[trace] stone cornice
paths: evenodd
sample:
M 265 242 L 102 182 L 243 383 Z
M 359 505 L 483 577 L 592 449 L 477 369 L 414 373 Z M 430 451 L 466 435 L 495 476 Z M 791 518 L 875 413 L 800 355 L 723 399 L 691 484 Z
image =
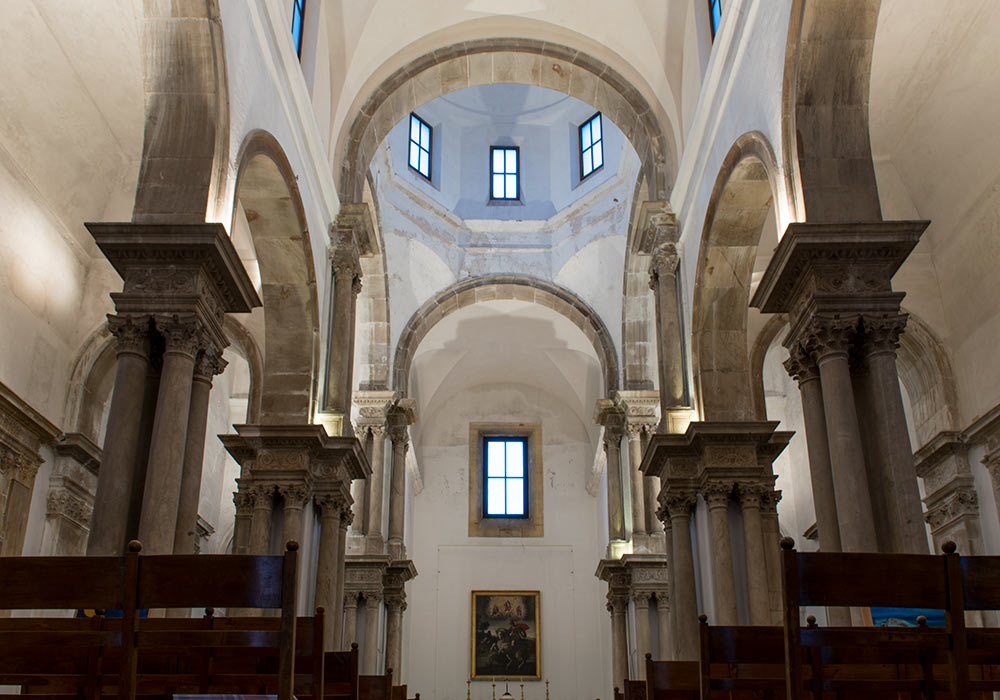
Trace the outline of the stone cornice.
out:
M 360 203 L 343 203 L 331 229 L 332 246 L 336 247 L 340 245 L 340 241 L 336 240 L 340 235 L 340 231 L 350 231 L 359 255 L 372 255 L 380 252 L 370 207 L 366 202 Z
M 882 293 L 891 293 L 891 278 L 918 242 L 929 221 L 885 221 L 887 222 L 818 224 L 802 223 L 789 224 L 749 304 L 765 313 L 789 312 L 810 285 L 812 295 L 825 294 L 836 297 L 861 294 L 878 296 Z M 842 270 L 848 266 L 854 267 L 854 274 L 848 276 L 828 274 L 832 268 Z M 822 282 L 815 284 L 816 278 L 822 278 Z
M 53 449 L 57 455 L 71 458 L 93 474 L 97 474 L 101 462 L 102 450 L 83 433 L 68 433 L 62 435 L 52 445 Z
M 639 206 L 639 213 L 636 223 L 635 234 L 632 238 L 630 249 L 633 254 L 650 254 L 659 246 L 666 244 L 676 244 L 679 239 L 679 230 L 676 215 L 672 210 L 668 201 L 644 201 Z
M 183 224 L 85 223 L 98 246 L 128 286 L 130 269 L 137 267 L 192 267 L 203 271 L 215 287 L 226 312 L 247 313 L 262 303 L 224 227 L 219 223 Z
M 61 432 L 58 427 L 31 406 L 6 385 L 0 382 L 0 446 L 5 447 L 36 465 L 41 462 L 41 457 L 38 453 L 41 444 L 53 441 Z
M 684 434 L 657 434 L 652 436 L 639 469 L 647 476 L 656 476 L 666 480 L 701 480 L 708 472 L 734 479 L 761 477 L 763 465 L 770 463 L 786 447 L 792 433 L 774 430 L 778 425 L 776 421 L 719 422 L 692 422 Z

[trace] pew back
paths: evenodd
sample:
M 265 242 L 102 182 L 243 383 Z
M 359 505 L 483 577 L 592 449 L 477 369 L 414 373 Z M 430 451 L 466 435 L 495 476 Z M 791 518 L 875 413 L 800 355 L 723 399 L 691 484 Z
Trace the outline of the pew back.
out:
M 654 661 L 648 653 L 646 659 L 646 700 L 695 700 L 699 697 L 700 681 L 699 661 Z

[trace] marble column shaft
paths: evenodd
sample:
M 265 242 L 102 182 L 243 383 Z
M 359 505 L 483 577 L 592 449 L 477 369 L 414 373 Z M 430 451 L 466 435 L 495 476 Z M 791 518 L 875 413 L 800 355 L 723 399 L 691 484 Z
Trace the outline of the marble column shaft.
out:
M 626 608 L 627 602 L 624 596 L 611 596 L 611 602 L 608 603 L 607 608 L 611 614 L 612 636 L 613 682 L 614 687 L 624 688 L 624 682 L 628 677 L 628 659 L 626 617 Z
M 648 548 L 648 537 L 646 529 L 644 476 L 639 470 L 641 459 L 641 426 L 634 424 L 628 424 L 626 430 L 629 453 L 629 472 L 630 478 L 633 545 L 642 548 Z
M 777 504 L 781 497 L 781 491 L 776 491 L 770 488 L 765 488 L 761 496 L 761 524 L 763 536 L 770 614 L 770 620 L 768 624 L 781 625 L 783 612 L 782 579 L 782 569 L 780 551 L 780 544 L 781 536 L 777 508 Z
M 349 651 L 352 643 L 357 642 L 357 619 L 358 597 L 356 593 L 349 593 L 344 595 L 344 604 L 345 618 L 343 640 L 341 647 L 342 651 Z
M 294 484 L 279 486 L 278 491 L 283 498 L 282 525 L 282 546 L 290 540 L 302 542 L 303 518 L 303 509 L 309 497 L 308 489 L 304 485 Z
M 249 546 L 251 554 L 260 555 L 271 553 L 271 526 L 273 507 L 273 487 L 261 485 L 254 488 L 253 510 L 250 528 L 250 538 Z
M 221 373 L 226 363 L 213 353 L 202 352 L 199 356 L 195 368 L 191 393 L 186 442 L 180 488 L 177 517 L 173 547 L 173 554 L 194 554 L 196 550 L 196 529 L 200 496 L 209 404 L 213 375 Z
M 610 426 L 605 426 L 604 439 L 604 447 L 606 455 L 606 466 L 608 489 L 609 541 L 621 540 L 625 541 L 625 531 L 623 513 L 622 482 L 621 477 L 620 450 L 621 430 Z
M 691 510 L 695 502 L 694 494 L 668 496 L 667 507 L 671 525 L 672 541 L 672 556 L 670 560 L 673 564 L 674 572 L 672 579 L 672 609 L 676 631 L 675 652 L 677 660 L 688 660 L 693 661 L 699 658 L 699 638 L 697 602 L 693 553 L 690 535 Z
M 118 342 L 116 375 L 109 412 L 87 548 L 87 555 L 109 555 L 122 554 L 124 550 L 135 463 L 140 437 L 140 428 L 146 378 L 149 365 L 148 331 L 146 321 L 117 316 L 109 316 L 109 325 Z
M 733 485 L 729 483 L 711 483 L 703 490 L 708 505 L 711 523 L 711 534 L 716 612 L 718 619 L 714 624 L 723 625 L 735 625 L 739 623 L 738 617 L 734 570 L 728 518 L 728 506 Z
M 233 540 L 233 554 L 249 554 L 251 550 L 251 533 L 254 503 L 252 492 L 238 491 L 234 493 L 235 517 Z
M 770 625 L 770 604 L 768 592 L 767 573 L 760 511 L 761 489 L 758 485 L 741 484 L 739 488 L 740 505 L 742 516 L 750 619 L 750 625 Z
M 194 322 L 182 322 L 166 321 L 158 325 L 166 340 L 162 370 L 154 420 L 139 528 L 139 537 L 147 554 L 170 554 L 173 550 L 185 454 L 195 359 L 200 339 L 200 331 Z
M 391 470 L 390 496 L 389 533 L 389 552 L 392 557 L 400 559 L 404 557 L 403 543 L 405 508 L 405 491 L 406 467 L 405 463 L 406 455 L 409 445 L 409 438 L 406 425 L 394 426 L 390 431 L 393 446 Z
M 637 666 L 636 675 L 639 680 L 646 680 L 645 665 L 646 654 L 651 652 L 651 635 L 649 621 L 649 610 L 650 598 L 649 594 L 639 592 L 632 595 L 635 614 L 636 626 Z
M 381 597 L 375 593 L 365 593 L 365 612 L 366 630 L 364 648 L 362 654 L 362 674 L 367 675 L 373 675 L 377 673 L 377 660 L 379 625 L 379 618 Z
M 659 640 L 658 659 L 663 660 L 668 660 L 673 658 L 672 642 L 673 638 L 671 630 L 670 613 L 670 607 L 668 596 L 658 592 L 656 600 L 656 609 L 657 615 Z
M 686 399 L 682 342 L 680 327 L 680 306 L 678 296 L 677 274 L 680 258 L 674 243 L 665 243 L 653 252 L 650 267 L 650 286 L 654 293 L 656 316 L 659 382 L 661 401 L 661 419 L 665 425 L 669 408 L 685 405 Z
M 356 259 L 357 253 L 352 239 L 337 246 L 333 253 L 333 313 L 330 336 L 330 358 L 327 383 L 327 403 L 330 410 L 346 416 L 350 413 L 350 399 L 355 329 L 356 295 L 360 290 L 360 270 Z
M 646 531 L 651 539 L 651 548 L 663 546 L 654 542 L 652 538 L 663 533 L 664 527 L 657 515 L 659 505 L 658 498 L 661 487 L 660 477 L 650 476 L 644 476 Z M 640 451 L 637 458 L 637 464 L 641 463 L 642 454 L 648 442 L 648 436 L 657 426 L 651 425 L 644 426 L 643 435 L 639 447 Z
M 324 625 L 324 651 L 334 651 L 340 648 L 339 638 L 335 637 L 335 616 L 340 607 L 333 602 L 339 585 L 342 585 L 343 569 L 338 569 L 340 541 L 339 536 L 342 504 L 331 496 L 316 496 L 316 503 L 319 511 L 320 527 L 320 535 L 315 588 L 315 606 L 325 608 Z
M 347 532 L 353 517 L 353 512 L 348 508 L 341 513 L 338 535 L 337 568 L 337 575 L 336 588 L 334 592 L 334 640 L 342 643 L 344 622 L 343 615 L 343 603 L 345 586 L 346 570 L 345 564 L 346 556 Z
M 395 684 L 399 684 L 402 677 L 401 658 L 401 652 L 402 616 L 405 605 L 402 599 L 396 596 L 386 597 L 387 612 L 386 635 L 386 656 L 385 667 L 393 669 L 393 680 Z
M 372 438 L 370 461 L 371 473 L 368 490 L 368 511 L 367 534 L 369 546 L 365 549 L 371 553 L 382 553 L 384 546 L 384 540 L 382 527 L 383 521 L 384 479 L 384 459 L 385 439 L 387 430 L 385 424 L 375 424 L 369 426 Z
M 874 504 L 883 516 L 890 551 L 901 553 L 927 553 L 927 539 L 916 473 L 899 383 L 895 350 L 906 323 L 906 315 L 898 314 L 885 317 L 870 315 L 862 316 L 863 334 L 860 350 L 864 357 L 866 372 L 858 378 L 864 387 L 863 395 L 866 406 L 862 409 L 866 416 L 865 427 L 873 439 L 868 442 L 867 463 Z
M 825 320 L 816 325 L 819 345 L 815 355 L 819 369 L 830 454 L 830 459 L 842 548 L 849 552 L 874 552 L 878 551 L 865 462 L 849 367 L 847 347 L 854 328 L 849 321 Z
M 675 565 L 673 555 L 673 530 L 668 516 L 663 522 L 665 539 L 665 553 L 668 564 L 668 581 L 670 598 L 668 612 L 668 636 L 666 645 L 667 653 L 664 660 L 677 660 L 677 634 L 675 602 L 674 593 L 677 589 L 674 577 Z

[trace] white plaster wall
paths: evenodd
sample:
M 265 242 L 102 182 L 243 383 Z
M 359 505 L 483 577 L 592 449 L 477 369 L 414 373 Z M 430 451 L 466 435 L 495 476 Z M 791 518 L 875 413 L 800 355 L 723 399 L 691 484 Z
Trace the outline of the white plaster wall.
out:
M 506 383 L 471 387 L 453 393 L 434 413 L 422 416 L 420 436 L 414 447 L 423 470 L 424 489 L 412 499 L 413 539 L 410 554 L 420 574 L 412 583 L 408 596 L 409 635 L 406 640 L 406 678 L 409 686 L 423 695 L 444 700 L 460 700 L 465 697 L 465 681 L 470 675 L 471 591 L 489 589 L 540 590 L 542 678 L 550 679 L 552 697 L 596 697 L 607 694 L 610 683 L 609 653 L 610 621 L 604 610 L 604 586 L 594 575 L 597 560 L 603 555 L 601 518 L 607 518 L 597 498 L 586 493 L 586 474 L 593 459 L 594 446 L 585 427 L 566 404 L 532 385 Z M 544 473 L 545 533 L 543 538 L 468 538 L 469 423 L 479 421 L 541 423 Z M 541 699 L 545 690 L 542 683 L 528 682 L 525 697 Z M 489 685 L 476 681 L 472 693 L 474 698 L 488 697 Z

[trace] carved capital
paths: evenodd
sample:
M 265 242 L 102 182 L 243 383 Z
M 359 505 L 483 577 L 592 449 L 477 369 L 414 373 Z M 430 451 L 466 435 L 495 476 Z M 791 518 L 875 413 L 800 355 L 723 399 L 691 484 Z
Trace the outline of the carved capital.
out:
M 649 268 L 649 284 L 650 288 L 656 290 L 660 278 L 673 280 L 676 276 L 680 261 L 680 256 L 674 243 L 667 243 L 656 248 L 652 253 Z
M 609 592 L 607 595 L 607 610 L 612 613 L 612 615 L 625 613 L 628 601 L 628 596 Z
M 315 502 L 320 512 L 320 518 L 335 518 L 339 520 L 343 511 L 346 506 L 346 502 L 342 497 L 332 494 L 322 494 L 315 497 Z
M 344 594 L 343 604 L 345 609 L 350 608 L 357 608 L 358 604 L 358 596 L 357 592 L 348 592 Z
M 952 493 L 941 499 L 927 510 L 925 514 L 925 520 L 930 526 L 932 534 L 936 534 L 940 530 L 957 520 L 967 516 L 978 518 L 979 513 L 978 504 L 978 498 L 974 486 L 956 488 Z
M 251 491 L 253 496 L 253 508 L 256 510 L 265 510 L 269 511 L 273 510 L 273 503 L 274 485 L 257 484 L 251 487 Z
M 138 355 L 143 358 L 148 358 L 149 350 L 149 343 L 148 339 L 149 329 L 148 317 L 144 316 L 135 317 L 109 314 L 107 318 L 110 332 L 117 339 L 117 355 L 130 354 Z
M 665 511 L 664 515 L 670 518 L 681 517 L 689 518 L 691 508 L 696 504 L 696 495 L 692 492 L 673 492 L 666 495 L 662 502 Z
M 865 355 L 869 355 L 885 353 L 894 353 L 899 346 L 899 339 L 904 331 L 908 317 L 908 314 L 864 314 L 861 318 L 862 333 L 860 350 Z
M 309 491 L 304 484 L 284 484 L 278 486 L 277 492 L 283 497 L 285 508 L 289 508 L 297 510 L 301 510 L 309 498 Z
M 832 354 L 849 352 L 857 334 L 858 322 L 856 317 L 836 318 L 816 316 L 810 319 L 804 330 L 803 345 L 808 348 L 817 360 Z
M 389 427 L 388 432 L 394 446 L 402 445 L 404 452 L 409 447 L 409 437 L 408 426 L 396 424 Z
M 762 488 L 760 498 L 760 506 L 762 513 L 777 515 L 777 505 L 780 501 L 782 496 L 782 491 L 768 488 Z
M 175 353 L 187 355 L 194 359 L 200 349 L 206 346 L 204 335 L 197 321 L 190 319 L 181 319 L 176 316 L 155 318 L 156 327 L 163 335 L 166 343 L 165 354 Z
M 819 378 L 819 372 L 818 367 L 811 353 L 807 351 L 799 344 L 795 344 L 789 350 L 790 355 L 788 359 L 784 361 L 783 365 L 788 373 L 794 380 L 800 384 L 806 381 L 817 379 Z
M 82 495 L 63 487 L 50 490 L 47 499 L 47 517 L 63 517 L 75 522 L 83 527 L 88 527 L 93 513 L 93 504 Z
M 352 523 L 354 519 L 354 513 L 352 509 L 346 506 L 341 510 L 340 517 L 340 528 L 346 530 Z
M 712 481 L 707 484 L 702 490 L 702 494 L 706 501 L 710 509 L 721 508 L 727 508 L 733 491 L 733 484 L 728 482 Z
M 643 591 L 634 591 L 630 593 L 630 598 L 635 606 L 640 609 L 648 607 L 650 603 L 650 593 Z
M 220 353 L 213 349 L 207 349 L 198 354 L 196 361 L 194 371 L 194 379 L 211 384 L 213 377 L 222 373 L 228 365 L 228 362 L 222 358 Z
M 367 606 L 378 605 L 383 599 L 383 594 L 379 591 L 370 590 L 368 591 L 364 591 L 362 594 L 365 600 Z
M 753 508 L 760 509 L 762 504 L 762 498 L 767 490 L 764 486 L 754 483 L 739 483 L 737 491 L 741 507 L 744 509 Z

